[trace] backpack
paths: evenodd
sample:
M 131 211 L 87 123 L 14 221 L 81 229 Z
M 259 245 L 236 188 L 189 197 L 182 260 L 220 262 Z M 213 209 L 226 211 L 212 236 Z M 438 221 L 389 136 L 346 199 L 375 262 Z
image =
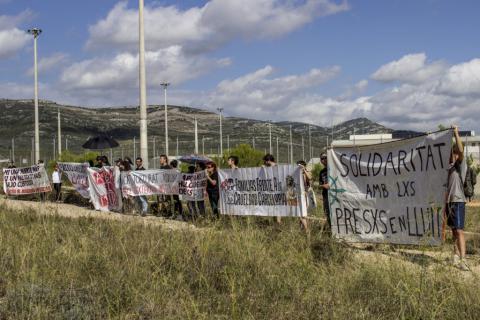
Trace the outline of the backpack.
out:
M 467 170 L 465 180 L 463 184 L 464 189 L 464 193 L 466 197 L 472 197 L 474 194 L 474 187 L 476 183 L 476 172 L 471 167 L 467 167 Z

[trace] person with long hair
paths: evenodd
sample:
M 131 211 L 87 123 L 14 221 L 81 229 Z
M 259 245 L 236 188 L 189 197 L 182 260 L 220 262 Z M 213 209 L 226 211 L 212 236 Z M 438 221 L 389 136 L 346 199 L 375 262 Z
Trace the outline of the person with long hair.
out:
M 216 162 L 207 162 L 206 166 L 207 188 L 206 188 L 209 199 L 210 204 L 214 218 L 218 218 L 219 216 L 218 204 L 219 198 L 219 179 Z

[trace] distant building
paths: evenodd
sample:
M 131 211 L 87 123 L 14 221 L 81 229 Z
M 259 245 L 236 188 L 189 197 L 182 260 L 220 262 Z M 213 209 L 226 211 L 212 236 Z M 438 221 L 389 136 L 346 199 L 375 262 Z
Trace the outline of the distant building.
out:
M 389 134 L 378 134 L 356 135 L 350 135 L 348 140 L 333 140 L 331 147 L 346 147 L 361 146 L 370 145 L 388 142 L 399 140 L 398 138 L 393 138 L 393 136 L 390 132 Z
M 464 143 L 465 147 L 465 155 L 469 157 L 471 155 L 475 164 L 480 164 L 480 136 L 476 136 L 474 135 L 472 136 L 462 136 L 462 142 Z

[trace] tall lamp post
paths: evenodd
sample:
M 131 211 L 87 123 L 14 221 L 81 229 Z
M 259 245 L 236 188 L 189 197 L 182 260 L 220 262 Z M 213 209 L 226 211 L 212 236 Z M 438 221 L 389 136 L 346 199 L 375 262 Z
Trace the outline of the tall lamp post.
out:
M 269 153 L 271 154 L 273 153 L 272 146 L 272 124 L 270 120 L 269 121 Z
M 164 103 L 165 123 L 165 153 L 168 157 L 169 152 L 168 133 L 168 120 L 167 101 L 167 87 L 171 84 L 167 82 L 164 82 L 160 84 L 162 85 L 164 89 Z
M 61 121 L 60 108 L 58 108 L 57 111 L 58 111 L 57 115 L 58 125 L 58 144 L 58 152 L 59 158 L 62 151 L 62 146 L 61 129 Z
M 34 36 L 34 103 L 35 123 L 34 127 L 35 133 L 34 141 L 35 147 L 35 163 L 38 163 L 40 156 L 39 129 L 39 121 L 38 98 L 38 78 L 37 55 L 37 40 L 38 36 L 42 33 L 42 30 L 38 28 L 34 28 L 26 31 Z
M 222 158 L 223 154 L 223 141 L 222 124 L 222 116 L 223 108 L 217 108 L 217 111 L 219 111 L 220 130 L 220 155 Z
M 140 154 L 143 160 L 143 163 L 146 168 L 148 168 L 149 157 L 148 156 L 148 145 L 147 122 L 147 114 L 146 91 L 146 81 L 145 58 L 145 52 L 144 29 L 144 17 L 143 13 L 144 5 L 144 0 L 139 0 L 139 66 L 140 100 Z

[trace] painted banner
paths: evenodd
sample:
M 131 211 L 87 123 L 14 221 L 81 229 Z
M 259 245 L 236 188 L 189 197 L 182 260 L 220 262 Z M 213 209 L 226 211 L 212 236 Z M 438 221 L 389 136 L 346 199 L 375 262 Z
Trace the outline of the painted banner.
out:
M 89 168 L 89 163 L 68 163 L 58 162 L 58 166 L 60 171 L 66 174 L 69 180 L 75 188 L 78 193 L 84 198 L 90 198 L 89 191 L 88 175 L 87 168 Z
M 146 170 L 122 172 L 121 175 L 121 190 L 124 195 L 133 196 L 146 195 L 163 194 L 165 195 L 178 194 L 178 188 L 181 175 L 176 169 L 157 169 L 155 170 Z
M 219 170 L 220 190 L 220 210 L 223 215 L 245 215 L 268 216 L 290 216 L 301 217 L 307 215 L 306 197 L 304 191 L 304 185 L 302 172 L 300 166 L 288 165 L 279 165 L 271 167 L 241 168 L 233 169 Z
M 89 185 L 89 190 L 90 198 L 96 210 L 105 211 L 118 211 L 122 209 L 122 199 L 120 189 L 116 187 L 116 178 L 120 173 L 118 168 L 105 166 L 99 169 L 97 168 L 87 168 Z
M 347 147 L 334 147 L 328 151 L 328 170 L 330 187 L 328 196 L 333 235 L 350 242 L 367 242 L 409 244 L 430 244 L 437 245 L 441 243 L 443 216 L 452 134 L 450 129 L 414 138 L 374 145 Z
M 179 182 L 179 194 L 182 200 L 191 201 L 200 201 L 204 200 L 205 190 L 206 190 L 207 180 L 205 171 L 201 171 L 191 174 L 181 174 L 181 178 Z
M 21 195 L 39 193 L 51 191 L 51 186 L 43 163 L 29 167 L 5 169 L 3 169 L 3 188 L 6 195 Z

